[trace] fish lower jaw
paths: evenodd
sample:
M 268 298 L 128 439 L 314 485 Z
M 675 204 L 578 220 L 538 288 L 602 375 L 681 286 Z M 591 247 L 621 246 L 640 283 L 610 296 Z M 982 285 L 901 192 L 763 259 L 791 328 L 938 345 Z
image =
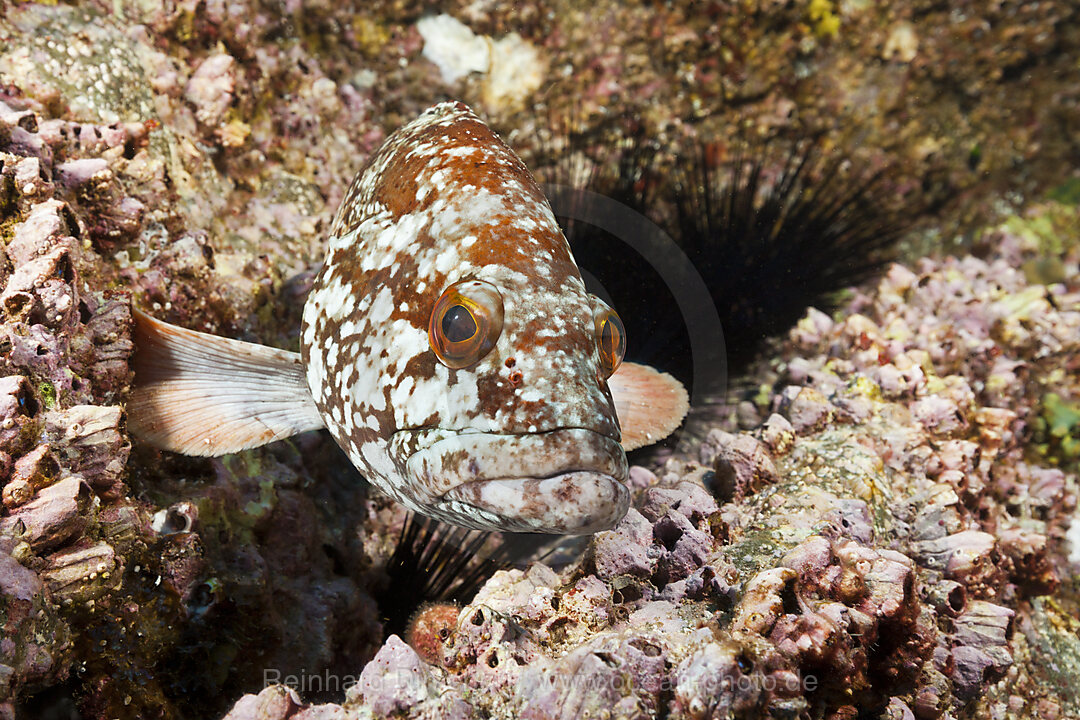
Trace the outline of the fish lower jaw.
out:
M 504 478 L 476 480 L 459 485 L 447 491 L 437 503 L 438 511 L 452 516 L 457 524 L 467 524 L 478 529 L 574 535 L 583 535 L 609 529 L 621 520 L 629 508 L 630 496 L 627 487 L 617 478 L 604 473 L 583 470 L 564 472 L 543 478 Z
M 405 492 L 422 512 L 457 525 L 486 530 L 580 535 L 610 528 L 623 517 L 629 506 L 629 493 L 624 483 L 629 472 L 625 454 L 619 442 L 597 431 L 581 428 L 563 428 L 544 432 L 524 434 L 505 434 L 461 432 L 445 435 L 409 455 L 405 470 L 410 483 Z M 398 435 L 405 444 L 411 439 L 405 434 Z

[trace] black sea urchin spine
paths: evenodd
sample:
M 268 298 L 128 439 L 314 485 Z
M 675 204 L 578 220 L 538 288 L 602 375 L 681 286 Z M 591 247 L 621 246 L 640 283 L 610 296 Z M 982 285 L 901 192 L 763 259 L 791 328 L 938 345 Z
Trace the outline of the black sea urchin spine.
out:
M 715 146 L 705 144 L 695 154 L 692 166 L 682 168 L 673 195 L 677 218 L 675 235 L 707 282 L 722 319 L 731 365 L 737 369 L 750 360 L 763 340 L 788 330 L 811 305 L 827 312 L 835 306 L 837 292 L 866 280 L 890 262 L 897 241 L 910 227 L 914 214 L 900 215 L 884 197 L 888 191 L 885 172 L 860 172 L 846 156 L 826 153 L 817 141 L 809 139 L 794 144 L 781 155 L 768 148 L 750 146 L 736 150 L 727 161 L 715 161 Z
M 531 554 L 540 543 L 534 535 L 512 535 L 475 531 L 443 523 L 415 513 L 408 513 L 395 549 L 386 566 L 389 583 L 377 597 L 385 623 L 386 634 L 401 634 L 411 616 L 425 604 L 450 602 L 467 603 L 495 572 L 512 567 Z
M 659 224 L 690 260 L 708 288 L 722 324 L 729 371 L 737 374 L 760 350 L 764 340 L 787 331 L 811 305 L 828 312 L 835 306 L 838 292 L 867 280 L 890 261 L 898 240 L 910 229 L 921 210 L 892 190 L 886 170 L 866 171 L 840 147 L 828 149 L 822 139 L 702 142 L 680 152 L 664 152 L 642 129 L 632 125 L 617 150 L 608 150 L 585 130 L 568 133 L 566 144 L 557 151 L 541 148 L 537 162 L 542 180 L 559 185 L 584 184 L 584 189 L 613 199 Z M 674 293 L 624 241 L 566 215 L 588 215 L 581 207 L 555 208 L 584 276 L 617 309 L 627 327 L 629 359 L 654 365 L 689 383 L 692 375 L 689 341 Z M 602 138 L 607 136 L 603 127 L 595 132 Z M 671 168 L 663 157 L 675 157 Z M 576 202 L 588 203 L 587 193 Z

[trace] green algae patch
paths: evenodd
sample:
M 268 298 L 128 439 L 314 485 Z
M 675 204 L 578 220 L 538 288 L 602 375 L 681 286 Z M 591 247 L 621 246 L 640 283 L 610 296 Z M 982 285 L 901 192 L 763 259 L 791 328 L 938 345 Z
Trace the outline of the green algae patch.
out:
M 1034 439 L 1034 447 L 1037 453 L 1052 464 L 1074 470 L 1080 457 L 1080 402 L 1066 400 L 1056 393 L 1051 392 L 1044 395 L 1037 417 L 1033 419 Z
M 855 434 L 848 428 L 828 429 L 813 439 L 805 439 L 788 455 L 778 459 L 776 467 L 782 481 L 761 491 L 748 500 L 747 512 L 754 519 L 743 526 L 751 529 L 736 537 L 724 553 L 744 578 L 776 564 L 784 555 L 812 535 L 849 531 L 853 525 L 868 522 L 874 534 L 887 535 L 893 526 L 887 505 L 891 494 L 889 477 L 879 458 L 857 442 Z M 854 520 L 846 515 L 861 516 L 865 512 L 865 520 Z
M 1048 199 L 1068 205 L 1080 205 L 1080 178 L 1071 178 L 1052 190 L 1048 194 Z
M 747 580 L 761 570 L 774 566 L 796 543 L 780 538 L 770 529 L 745 534 L 738 542 L 724 548 L 724 556 L 738 570 L 740 579 Z
M 1022 624 L 1023 633 L 1029 644 L 1033 662 L 1029 665 L 1047 687 L 1051 688 L 1062 703 L 1063 717 L 1080 715 L 1080 689 L 1075 681 L 1080 672 L 1080 621 L 1073 617 L 1052 598 L 1035 598 L 1032 603 L 1032 611 L 1029 621 Z
M 42 381 L 38 386 L 38 392 L 44 404 L 47 409 L 52 409 L 56 406 L 57 394 L 55 386 L 50 381 Z

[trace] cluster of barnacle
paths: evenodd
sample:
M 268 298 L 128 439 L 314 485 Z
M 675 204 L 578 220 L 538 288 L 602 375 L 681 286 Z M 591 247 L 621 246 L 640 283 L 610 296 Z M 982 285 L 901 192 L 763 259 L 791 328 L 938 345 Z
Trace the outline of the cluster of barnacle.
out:
M 1069 286 L 1033 287 L 1010 269 L 1014 263 L 970 259 L 921 262 L 914 271 L 894 265 L 875 288 L 856 294 L 852 311 L 839 321 L 813 310 L 791 331 L 781 359 L 761 374 L 776 387 L 766 403 L 748 401 L 731 412 L 735 422 L 754 426 L 750 432 L 709 431 L 692 460 L 669 459 L 655 474 L 639 466 L 630 470 L 637 501 L 619 526 L 593 536 L 580 559 L 558 573 L 541 564 L 496 573 L 466 606 L 433 605 L 417 617 L 403 641 L 393 635 L 363 672 L 343 706 L 294 706 L 280 718 L 355 717 L 396 713 L 404 717 L 469 717 L 506 712 L 525 718 L 627 717 L 716 718 L 801 717 L 854 718 L 871 711 L 888 718 L 956 718 L 991 700 L 1012 709 L 1026 707 L 1029 690 L 996 684 L 1015 664 L 1014 627 L 1031 609 L 1030 600 L 1058 588 L 1064 530 L 1076 504 L 1076 480 L 1061 469 L 1031 465 L 1025 428 L 1047 380 L 1022 373 L 1022 365 L 1039 366 L 1041 346 L 1075 352 L 1077 315 Z M 1018 346 L 1001 342 L 1001 331 L 1010 327 L 1027 335 Z M 1057 298 L 1032 314 L 1029 302 L 1035 296 Z M 250 718 L 251 696 L 229 718 Z M 265 703 L 283 691 L 271 687 L 260 698 Z M 1039 698 L 1041 709 L 1058 707 L 1053 699 Z
M 142 201 L 124 194 L 117 176 L 145 166 L 148 140 L 144 125 L 92 125 L 52 120 L 0 103 L 0 282 L 0 346 L 0 486 L 0 609 L 6 642 L 0 650 L 0 715 L 48 713 L 50 703 L 72 703 L 72 692 L 87 717 L 178 712 L 194 688 L 208 696 L 194 702 L 202 713 L 218 699 L 223 682 L 247 687 L 258 680 L 254 665 L 232 673 L 207 661 L 216 655 L 261 651 L 268 665 L 286 672 L 328 665 L 338 651 L 355 662 L 374 633 L 375 610 L 355 579 L 357 554 L 342 550 L 344 534 L 297 487 L 308 482 L 289 466 L 297 453 L 261 458 L 253 470 L 241 459 L 214 467 L 192 461 L 160 483 L 161 463 L 141 463 L 132 477 L 121 402 L 131 381 L 131 291 L 142 295 L 147 303 L 182 308 L 215 294 L 196 290 L 213 284 L 213 256 L 203 234 L 189 232 L 119 272 L 101 257 L 137 247 L 146 228 Z M 349 474 L 319 485 L 328 493 L 341 493 L 340 503 L 363 513 L 362 491 Z M 119 276 L 132 290 L 111 290 Z M 282 523 L 299 533 L 269 532 Z M 342 511 L 341 524 L 360 521 Z M 348 631 L 333 624 L 347 617 Z
M 1047 286 L 1029 284 L 1020 270 L 1023 238 L 999 235 L 998 258 L 922 260 L 914 271 L 895 265 L 872 292 L 856 296 L 849 315 L 838 321 L 813 311 L 792 331 L 786 359 L 771 379 L 781 385 L 795 382 L 773 397 L 772 409 L 783 411 L 796 427 L 795 402 L 811 389 L 816 413 L 803 408 L 797 417 L 825 416 L 840 425 L 820 437 L 856 432 L 859 442 L 838 455 L 798 442 L 788 461 L 777 463 L 782 475 L 791 475 L 791 462 L 804 463 L 808 453 L 856 468 L 861 447 L 874 449 L 880 468 L 864 497 L 877 508 L 877 536 L 890 537 L 915 564 L 922 603 L 920 628 L 934 630 L 934 650 L 907 699 L 919 717 L 936 717 L 973 699 L 1010 665 L 1009 623 L 1025 598 L 1054 592 L 1060 583 L 1054 559 L 1064 554 L 1064 530 L 1076 505 L 1075 478 L 1056 468 L 1030 465 L 1027 445 L 1040 394 L 1049 389 L 1071 391 L 1072 380 L 1055 368 L 1063 355 L 1075 353 L 1080 321 L 1075 279 Z M 806 474 L 819 484 L 837 474 L 820 462 Z M 737 416 L 752 423 L 760 408 L 745 408 Z
M 73 147 L 104 153 L 133 140 L 128 130 L 40 120 L 32 111 L 17 111 L 0 101 L 0 282 L 0 347 L 0 483 L 3 489 L 0 516 L 0 561 L 3 565 L 0 613 L 5 619 L 5 642 L 0 652 L 0 712 L 10 713 L 17 697 L 60 681 L 70 672 L 79 637 L 72 630 L 74 613 L 93 613 L 95 604 L 118 589 L 128 563 L 127 552 L 141 532 L 139 511 L 124 497 L 123 472 L 130 446 L 122 430 L 122 410 L 118 403 L 129 382 L 130 319 L 127 299 L 92 288 L 89 280 L 99 269 L 92 249 L 131 232 L 141 213 L 137 203 L 122 200 L 104 159 L 66 160 Z M 87 225 L 73 208 L 77 203 L 111 208 L 95 215 L 101 222 Z

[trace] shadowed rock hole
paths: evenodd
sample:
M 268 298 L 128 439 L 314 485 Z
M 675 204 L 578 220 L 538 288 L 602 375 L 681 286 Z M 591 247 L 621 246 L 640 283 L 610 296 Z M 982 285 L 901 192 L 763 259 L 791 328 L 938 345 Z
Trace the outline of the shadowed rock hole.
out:
M 608 666 L 612 668 L 616 668 L 619 664 L 617 660 L 610 653 L 604 652 L 594 652 L 593 654 L 606 664 Z
M 645 655 L 649 657 L 658 657 L 661 653 L 661 649 L 657 646 L 641 638 L 634 638 L 629 644 L 639 650 Z
M 31 133 L 38 133 L 38 126 L 36 114 L 30 113 L 20 117 L 16 122 L 17 126 Z
M 76 217 L 71 209 L 66 204 L 61 206 L 60 212 L 63 220 L 68 230 L 69 234 L 77 239 L 81 237 L 79 224 Z
M 736 657 L 736 664 L 741 673 L 748 674 L 753 671 L 754 665 L 751 659 L 743 652 Z
M 612 590 L 611 595 L 611 601 L 617 604 L 621 604 L 625 602 L 631 602 L 642 599 L 642 589 L 633 583 L 628 583 Z
M 789 614 L 800 614 L 801 612 L 797 597 L 795 591 L 793 582 L 788 582 L 780 592 L 780 597 L 782 601 L 784 613 Z
M 478 609 L 472 616 L 471 623 L 476 626 L 482 626 L 485 622 L 485 617 L 482 610 Z
M 43 475 L 47 478 L 54 478 L 60 473 L 60 466 L 54 457 L 50 454 L 47 454 L 42 457 L 40 468 Z
M 556 610 L 558 610 L 560 605 L 560 599 L 557 595 L 552 597 L 551 602 L 551 607 Z
M 57 264 L 56 269 L 57 277 L 70 284 L 74 282 L 75 278 L 73 266 L 70 257 L 66 254 L 61 256 Z
M 499 660 L 497 654 L 493 652 L 489 657 L 487 663 L 488 667 L 494 668 L 499 665 Z
M 213 588 L 209 583 L 203 582 L 194 589 L 191 594 L 188 605 L 190 610 L 194 612 L 203 612 L 210 608 L 214 601 L 214 595 Z
M 568 636 L 569 629 L 573 621 L 565 617 L 560 617 L 553 620 L 550 624 L 548 629 L 548 633 L 550 640 L 554 645 L 564 641 Z
M 17 292 L 9 296 L 5 302 L 5 309 L 10 317 L 17 317 L 24 311 L 32 300 L 31 296 L 27 293 Z
M 672 551 L 676 544 L 683 534 L 683 530 L 673 522 L 661 520 L 654 527 L 654 536 L 668 551 Z
M 947 596 L 947 601 L 951 610 L 959 615 L 966 607 L 966 589 L 962 586 L 957 586 L 950 591 Z
M 84 324 L 88 324 L 92 317 L 93 316 L 89 308 L 84 301 L 80 301 L 78 306 L 80 321 Z
M 44 356 L 48 354 L 48 349 L 43 345 L 38 345 L 36 349 L 36 355 L 40 356 Z
M 15 704 L 15 717 L 60 720 L 78 720 L 81 716 L 79 712 L 76 697 L 82 690 L 80 683 L 76 680 L 70 680 L 64 683 L 43 690 L 29 697 L 20 698 Z
M 17 397 L 20 409 L 25 415 L 32 418 L 37 415 L 40 405 L 32 393 L 24 386 L 19 389 Z
M 347 574 L 345 564 L 341 554 L 336 547 L 329 544 L 323 544 L 322 547 L 324 553 L 331 561 L 334 574 L 343 576 Z

